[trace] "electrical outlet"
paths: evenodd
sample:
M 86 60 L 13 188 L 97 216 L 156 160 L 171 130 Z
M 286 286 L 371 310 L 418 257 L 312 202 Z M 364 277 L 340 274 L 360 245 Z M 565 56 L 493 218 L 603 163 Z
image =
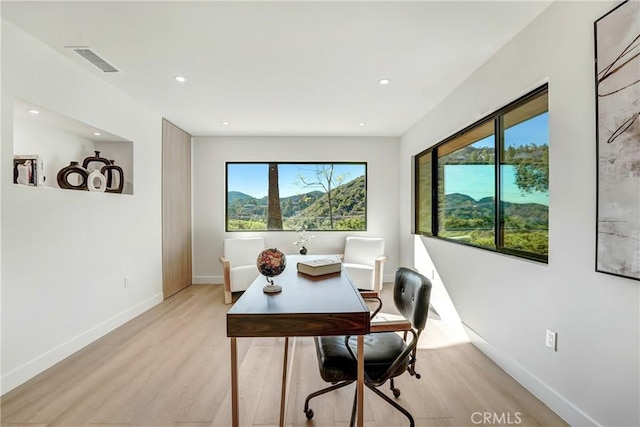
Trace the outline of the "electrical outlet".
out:
M 130 283 L 129 278 L 130 277 L 126 276 L 124 278 L 124 288 L 128 288 L 130 287 Z
M 550 348 L 551 348 L 555 351 L 557 351 L 557 332 L 547 329 L 546 332 L 546 338 L 545 345 Z

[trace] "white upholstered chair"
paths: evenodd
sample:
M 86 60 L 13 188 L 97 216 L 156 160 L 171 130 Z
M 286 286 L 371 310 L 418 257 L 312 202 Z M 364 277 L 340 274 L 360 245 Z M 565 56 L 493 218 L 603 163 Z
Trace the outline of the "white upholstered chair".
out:
M 233 238 L 225 239 L 223 245 L 223 250 L 224 256 L 220 257 L 220 262 L 222 263 L 224 276 L 224 292 L 225 304 L 232 304 L 232 292 L 245 291 L 259 275 L 256 265 L 257 258 L 260 252 L 265 249 L 265 243 L 263 237 L 254 237 L 252 238 Z
M 351 236 L 346 238 L 343 260 L 343 266 L 354 284 L 359 290 L 371 291 L 378 293 L 382 290 L 383 278 L 383 272 L 384 262 L 388 259 L 384 254 L 384 238 L 351 237 Z

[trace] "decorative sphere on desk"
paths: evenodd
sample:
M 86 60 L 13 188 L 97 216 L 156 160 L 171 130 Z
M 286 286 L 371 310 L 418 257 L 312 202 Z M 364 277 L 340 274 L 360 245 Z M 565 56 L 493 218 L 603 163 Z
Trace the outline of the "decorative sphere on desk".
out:
M 257 268 L 259 272 L 267 278 L 268 284 L 264 287 L 264 291 L 268 293 L 276 293 L 282 290 L 281 286 L 275 285 L 272 278 L 281 274 L 285 270 L 286 264 L 286 257 L 282 252 L 275 248 L 270 248 L 262 251 L 257 258 Z

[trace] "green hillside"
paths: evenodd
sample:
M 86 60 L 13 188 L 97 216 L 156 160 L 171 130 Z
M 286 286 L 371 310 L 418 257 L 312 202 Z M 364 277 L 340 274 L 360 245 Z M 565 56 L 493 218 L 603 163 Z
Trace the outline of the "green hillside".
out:
M 488 197 L 477 201 L 466 195 L 456 193 L 445 195 L 444 209 L 441 213 L 440 218 L 445 220 L 444 226 L 446 230 L 480 228 L 492 228 L 495 207 L 493 198 Z M 505 228 L 530 229 L 546 229 L 548 222 L 548 206 L 535 203 L 518 203 L 502 202 L 503 216 L 505 220 Z
M 238 191 L 230 191 L 229 193 L 228 191 L 227 199 L 228 203 L 233 203 L 244 202 L 248 200 L 254 199 L 253 197 Z
M 366 194 L 366 186 L 365 177 L 361 176 L 345 184 L 338 187 L 332 191 L 333 222 L 333 229 L 338 230 L 365 230 Z M 300 226 L 304 226 L 308 229 L 314 229 L 318 230 L 327 229 L 331 229 L 330 210 L 328 194 L 323 194 L 315 202 L 298 214 L 288 219 L 285 224 L 285 228 L 296 228 Z
M 332 190 L 331 195 L 331 203 L 333 214 L 330 218 L 329 198 L 326 193 L 317 190 L 280 199 L 281 211 L 283 219 L 283 229 L 288 230 L 294 230 L 304 226 L 310 230 L 327 230 L 334 229 L 365 230 L 366 193 L 365 177 L 361 176 Z M 268 202 L 268 196 L 258 199 L 240 192 L 233 191 L 228 193 L 227 200 L 227 221 L 229 230 L 266 230 L 266 218 Z
M 447 194 L 438 217 L 441 225 L 440 236 L 489 247 L 494 247 L 494 218 L 495 206 L 493 198 L 484 198 L 477 201 L 465 194 Z M 547 229 L 548 219 L 548 206 L 535 203 L 517 203 L 503 202 L 501 206 L 504 223 L 503 227 L 506 246 L 514 249 L 543 254 L 548 253 L 548 233 Z

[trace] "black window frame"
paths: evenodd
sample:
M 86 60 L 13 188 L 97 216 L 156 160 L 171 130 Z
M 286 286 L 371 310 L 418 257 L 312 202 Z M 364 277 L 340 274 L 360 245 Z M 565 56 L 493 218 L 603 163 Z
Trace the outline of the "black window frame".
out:
M 549 93 L 548 83 L 546 83 L 492 113 L 485 116 L 479 120 L 414 156 L 414 234 L 435 238 L 494 252 L 506 254 L 544 263 L 548 263 L 548 255 L 524 251 L 504 246 L 504 218 L 502 210 L 500 169 L 504 146 L 504 134 L 503 117 L 508 113 L 524 105 L 538 97 Z M 488 247 L 444 237 L 438 236 L 439 225 L 438 164 L 438 149 L 474 129 L 492 121 L 494 125 L 495 151 L 494 167 L 495 185 L 494 243 L 496 247 Z M 420 161 L 427 155 L 431 164 L 431 230 L 420 230 Z

